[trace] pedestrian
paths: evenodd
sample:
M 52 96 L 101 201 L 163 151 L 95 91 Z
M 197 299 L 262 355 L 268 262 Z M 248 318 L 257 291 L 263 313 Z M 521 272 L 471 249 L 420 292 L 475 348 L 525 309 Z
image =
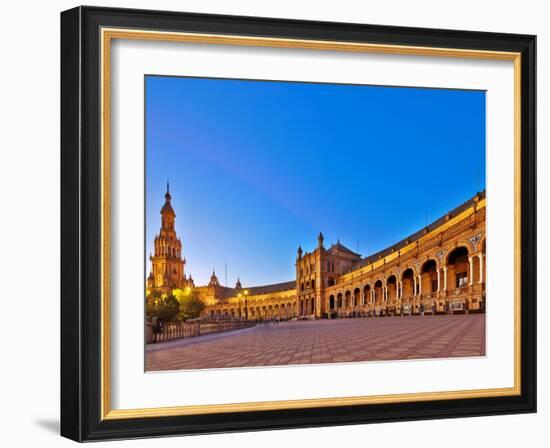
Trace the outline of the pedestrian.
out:
M 156 318 L 153 318 L 155 322 L 153 324 L 154 342 L 159 342 L 161 331 L 162 333 L 162 322 L 158 317 L 154 317 Z

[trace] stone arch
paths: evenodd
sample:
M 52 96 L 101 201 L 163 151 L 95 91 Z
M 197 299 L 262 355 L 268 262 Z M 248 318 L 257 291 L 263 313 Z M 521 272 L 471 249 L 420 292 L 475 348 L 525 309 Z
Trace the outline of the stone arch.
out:
M 484 252 L 485 252 L 486 248 L 486 233 L 484 233 L 480 239 L 478 246 L 478 250 Z
M 466 249 L 470 255 L 474 252 L 475 252 L 475 248 L 473 244 L 469 241 L 465 240 L 458 240 L 454 245 L 454 246 L 447 251 L 446 255 L 446 259 L 447 261 L 450 255 L 454 250 L 459 248 L 462 247 L 466 248 Z
M 328 305 L 329 310 L 334 310 L 335 308 L 335 297 L 332 293 L 329 297 L 329 307 Z
M 419 274 L 426 272 L 426 269 L 433 265 L 436 269 L 440 267 L 440 263 L 437 256 L 435 255 L 432 256 L 430 254 L 420 265 Z
M 391 273 L 388 278 L 387 276 L 386 283 L 388 299 L 388 302 L 393 303 L 397 300 L 397 293 L 398 289 L 397 278 L 396 274 Z
M 438 264 L 436 258 L 429 258 L 421 265 L 420 272 L 420 279 L 421 277 L 420 285 L 421 289 L 419 294 L 435 294 L 438 290 Z
M 379 280 L 376 280 L 373 287 L 374 289 L 374 298 L 375 304 L 381 304 L 383 300 L 383 282 L 381 279 L 377 279 Z
M 348 308 L 352 306 L 352 302 L 351 304 L 352 299 L 350 290 L 346 290 L 345 294 L 344 295 L 344 308 Z
M 343 304 L 343 296 L 342 292 L 338 292 L 340 293 L 337 293 L 337 309 L 341 309 Z
M 414 290 L 415 280 L 414 281 L 415 273 L 413 267 L 408 267 L 401 272 L 402 291 L 402 301 L 407 302 L 412 301 L 415 294 Z
M 370 304 L 372 300 L 371 295 L 371 285 L 367 283 L 368 284 L 365 284 L 363 288 L 363 292 L 364 300 L 365 304 Z
M 471 252 L 469 249 L 469 245 L 458 245 L 449 252 L 446 258 L 447 274 L 447 285 L 449 289 L 456 289 L 468 286 L 472 274 L 471 271 L 469 259 Z
M 472 275 L 473 284 L 484 283 L 485 272 L 486 242 L 486 234 L 482 234 L 476 244 L 476 251 L 470 255 L 473 256 L 472 265 L 473 270 Z

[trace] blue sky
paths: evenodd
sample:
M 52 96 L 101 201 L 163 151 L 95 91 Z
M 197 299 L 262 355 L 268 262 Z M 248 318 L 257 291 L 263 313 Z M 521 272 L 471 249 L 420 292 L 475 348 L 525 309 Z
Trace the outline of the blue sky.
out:
M 317 234 L 322 230 L 327 245 L 339 239 L 344 245 L 365 255 L 384 248 L 414 232 L 485 188 L 485 92 L 477 91 L 283 82 L 146 76 L 146 258 L 152 250 L 153 239 L 160 226 L 160 212 L 168 179 L 176 216 L 176 229 L 182 241 L 188 268 L 197 285 L 207 283 L 214 267 L 221 282 L 225 284 L 224 264 L 227 263 L 227 284 L 232 287 L 239 275 L 244 285 L 250 286 L 292 280 L 295 276 L 294 264 L 298 244 L 307 252 L 315 247 Z

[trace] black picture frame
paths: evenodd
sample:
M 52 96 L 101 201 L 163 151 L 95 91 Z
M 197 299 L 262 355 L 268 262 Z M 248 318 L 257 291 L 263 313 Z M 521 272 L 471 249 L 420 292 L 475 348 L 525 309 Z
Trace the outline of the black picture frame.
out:
M 61 435 L 79 441 L 308 427 L 536 412 L 536 166 L 536 36 L 524 35 L 324 22 L 92 7 L 78 7 L 61 13 L 61 373 Z M 410 46 L 517 52 L 521 53 L 521 358 L 521 395 L 514 396 L 280 410 L 101 420 L 101 273 L 100 96 L 100 31 L 102 27 L 240 35 L 263 37 L 374 43 Z

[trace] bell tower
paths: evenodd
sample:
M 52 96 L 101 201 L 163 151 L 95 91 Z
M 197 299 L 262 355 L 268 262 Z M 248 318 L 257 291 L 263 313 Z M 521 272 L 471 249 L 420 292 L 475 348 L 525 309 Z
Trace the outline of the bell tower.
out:
M 171 204 L 171 197 L 169 189 L 169 183 L 167 183 L 167 188 L 165 196 L 165 202 L 160 212 L 161 216 L 161 226 L 159 234 L 155 235 L 154 246 L 154 254 L 150 255 L 150 260 L 152 263 L 152 271 L 147 281 L 149 289 L 160 291 L 162 293 L 170 293 L 173 289 L 185 287 L 187 282 L 185 276 L 184 269 L 186 260 L 182 258 L 182 244 L 175 231 L 175 219 L 176 215 Z
M 325 281 L 324 272 L 324 259 L 326 251 L 324 247 L 324 235 L 320 232 L 317 238 L 317 248 L 311 252 L 303 252 L 301 246 L 297 249 L 296 270 L 296 285 L 298 300 L 298 315 L 317 319 L 323 317 L 326 312 L 326 308 L 324 298 Z

